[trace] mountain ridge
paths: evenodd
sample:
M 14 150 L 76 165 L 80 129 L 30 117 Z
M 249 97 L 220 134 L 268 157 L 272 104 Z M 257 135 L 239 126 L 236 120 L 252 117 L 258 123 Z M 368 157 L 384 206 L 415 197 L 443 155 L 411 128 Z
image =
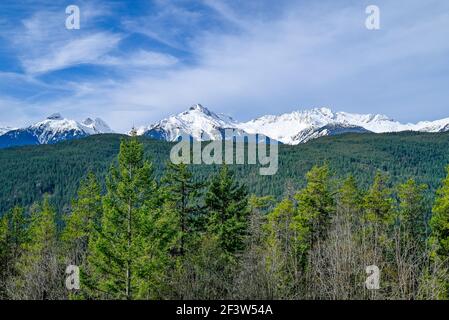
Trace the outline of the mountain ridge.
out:
M 278 141 L 284 144 L 295 145 L 323 136 L 355 132 L 360 133 L 370 132 L 379 133 L 410 131 L 425 132 L 444 132 L 449 131 L 449 118 L 433 121 L 422 121 L 415 124 L 411 123 L 404 124 L 380 114 L 361 114 L 342 112 L 334 112 L 328 108 L 317 108 L 276 115 L 265 115 L 246 122 L 239 122 L 228 116 L 215 113 L 200 104 L 197 104 L 182 112 L 159 121 L 147 127 L 142 127 L 137 130 L 137 134 L 168 141 L 176 141 L 182 136 L 189 136 L 196 140 L 214 140 L 223 138 L 222 132 L 226 129 L 234 129 L 238 135 L 262 135 Z
M 45 119 L 27 127 L 15 129 L 7 130 L 0 132 L 0 148 L 5 148 L 15 146 L 29 145 L 52 144 L 67 140 L 80 138 L 96 134 L 109 133 L 113 132 L 105 122 L 99 118 L 94 119 L 88 118 L 81 122 L 64 118 L 58 112 L 49 116 Z
M 409 131 L 420 132 L 449 132 L 449 118 L 432 121 L 421 121 L 417 123 L 402 123 L 381 114 L 363 114 L 343 112 L 335 112 L 326 107 L 295 111 L 278 115 L 266 115 L 244 122 L 240 122 L 227 115 L 214 112 L 200 104 L 196 104 L 181 113 L 173 115 L 147 126 L 136 129 L 137 135 L 149 137 L 153 139 L 169 141 L 177 141 L 183 136 L 188 136 L 196 140 L 205 141 L 227 138 L 225 134 L 226 130 L 232 130 L 232 137 L 249 136 L 266 137 L 284 144 L 293 145 L 301 144 L 320 137 L 336 135 L 347 133 L 383 133 Z M 25 145 L 46 144 L 51 144 L 66 140 L 76 139 L 96 134 L 111 133 L 113 132 L 107 124 L 99 118 L 92 119 L 88 118 L 80 122 L 64 118 L 58 113 L 54 113 L 45 119 L 30 126 L 22 128 L 12 128 L 4 127 L 0 128 L 0 148 Z

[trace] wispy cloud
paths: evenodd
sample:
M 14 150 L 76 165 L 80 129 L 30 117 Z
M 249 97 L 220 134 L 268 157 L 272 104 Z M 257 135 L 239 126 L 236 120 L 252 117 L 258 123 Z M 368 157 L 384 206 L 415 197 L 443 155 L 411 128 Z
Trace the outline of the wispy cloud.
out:
M 117 47 L 118 44 L 121 39 L 120 35 L 104 33 L 96 33 L 91 35 L 85 36 L 71 41 L 61 47 L 57 47 L 50 48 L 49 52 L 33 58 L 25 57 L 22 62 L 25 69 L 26 73 L 36 74 L 63 69 L 69 67 L 81 64 L 102 64 L 106 54 Z
M 97 62 L 97 64 L 126 68 L 130 70 L 133 68 L 159 68 L 170 67 L 175 65 L 180 61 L 175 57 L 168 54 L 162 54 L 157 52 L 153 52 L 144 50 L 138 50 L 137 52 L 124 55 L 120 56 L 108 56 L 102 57 L 104 58 Z

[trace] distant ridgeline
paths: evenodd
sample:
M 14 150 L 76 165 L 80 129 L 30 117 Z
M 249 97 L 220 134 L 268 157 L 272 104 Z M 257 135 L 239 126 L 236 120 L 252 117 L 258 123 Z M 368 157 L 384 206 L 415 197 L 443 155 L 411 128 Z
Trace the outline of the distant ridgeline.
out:
M 385 134 L 346 134 L 338 136 L 323 137 L 297 146 L 279 145 L 279 171 L 273 176 L 259 176 L 259 165 L 233 165 L 230 169 L 235 171 L 238 178 L 248 186 L 250 192 L 259 195 L 273 195 L 279 198 L 287 192 L 304 185 L 304 175 L 313 165 L 327 163 L 337 176 L 343 178 L 350 174 L 354 175 L 363 187 L 367 187 L 372 181 L 377 169 L 388 173 L 392 183 L 404 182 L 409 178 L 414 178 L 417 182 L 428 184 L 432 192 L 437 188 L 441 180 L 445 175 L 445 168 L 449 163 L 449 133 L 427 133 L 404 132 Z M 0 215 L 16 204 L 29 206 L 47 193 L 60 212 L 68 212 L 71 200 L 75 195 L 80 181 L 89 171 L 93 171 L 103 181 L 109 167 L 117 157 L 120 141 L 125 136 L 114 134 L 102 134 L 51 145 L 27 146 L 0 150 Z M 140 137 L 144 144 L 146 153 L 153 163 L 156 177 L 160 177 L 168 159 L 172 143 Z M 217 167 L 208 165 L 191 165 L 194 175 L 199 180 L 204 180 L 217 171 Z

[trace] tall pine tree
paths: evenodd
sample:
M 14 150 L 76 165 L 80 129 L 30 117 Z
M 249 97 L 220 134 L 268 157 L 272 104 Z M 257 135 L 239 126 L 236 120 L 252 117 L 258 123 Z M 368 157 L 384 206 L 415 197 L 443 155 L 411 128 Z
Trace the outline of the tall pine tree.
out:
M 355 178 L 351 175 L 344 181 L 338 192 L 337 197 L 337 204 L 338 202 L 337 210 L 338 214 L 348 218 L 350 222 L 355 223 L 360 219 L 362 204 L 362 195 L 357 185 Z
M 425 203 L 425 197 L 424 193 L 427 189 L 427 185 L 420 185 L 411 179 L 405 183 L 398 186 L 399 208 L 399 217 L 401 225 L 404 229 L 407 238 L 420 244 L 421 250 L 425 241 L 427 230 L 427 209 Z
M 334 213 L 335 213 L 335 205 L 330 188 L 329 167 L 326 165 L 321 167 L 315 166 L 306 174 L 307 186 L 296 195 L 295 197 L 298 202 L 298 214 L 295 219 L 302 228 L 307 228 L 307 233 L 305 236 L 310 248 L 319 239 L 323 239 L 325 238 Z
M 439 281 L 443 282 L 444 290 L 440 297 L 447 299 L 449 296 L 449 276 L 448 278 L 449 270 L 449 165 L 447 169 L 448 174 L 447 177 L 443 180 L 442 185 L 437 192 L 437 196 L 433 210 L 433 214 L 430 223 L 432 231 L 429 241 L 431 249 L 431 257 L 434 263 L 439 264 L 442 266 L 444 276 L 439 276 Z
M 200 195 L 200 190 L 202 184 L 194 181 L 193 176 L 186 164 L 175 164 L 168 162 L 165 174 L 162 180 L 163 193 L 165 202 L 170 203 L 178 222 L 178 234 L 179 242 L 177 246 L 177 253 L 181 256 L 183 256 L 189 244 L 189 240 L 195 237 L 203 222 L 203 216 L 198 199 Z
M 236 253 L 241 252 L 244 248 L 245 235 L 247 234 L 249 209 L 248 204 L 248 195 L 245 187 L 236 182 L 233 174 L 224 164 L 217 175 L 213 177 L 206 194 L 205 199 L 205 203 L 209 214 L 208 229 L 210 233 L 217 237 L 219 243 L 225 254 L 232 258 Z
M 7 290 L 8 280 L 13 277 L 17 276 L 17 263 L 23 252 L 23 245 L 28 242 L 29 238 L 28 231 L 28 221 L 25 210 L 21 207 L 15 207 L 7 212 L 0 220 L 0 297 L 7 298 Z
M 161 252 L 161 235 L 156 231 L 167 227 L 159 222 L 161 209 L 156 207 L 155 200 L 156 184 L 152 174 L 152 165 L 144 159 L 143 145 L 134 137 L 122 141 L 118 158 L 118 168 L 112 166 L 107 181 L 107 193 L 104 198 L 103 215 L 100 232 L 97 239 L 93 239 L 91 253 L 88 259 L 92 273 L 93 283 L 101 298 L 128 299 L 157 297 L 159 288 L 160 274 L 164 269 L 163 252 Z
M 62 239 L 66 247 L 69 263 L 79 266 L 84 265 L 86 258 L 90 238 L 96 236 L 100 228 L 100 223 L 102 212 L 102 205 L 101 188 L 94 173 L 89 173 L 86 178 L 80 184 L 77 197 L 72 203 L 72 209 L 70 215 L 67 216 L 65 229 L 62 234 Z

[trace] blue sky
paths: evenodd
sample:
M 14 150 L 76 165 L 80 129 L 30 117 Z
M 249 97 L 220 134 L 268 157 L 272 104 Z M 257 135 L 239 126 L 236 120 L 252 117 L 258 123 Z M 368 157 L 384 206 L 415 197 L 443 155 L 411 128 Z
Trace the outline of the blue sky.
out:
M 226 113 L 242 121 L 265 114 L 277 114 L 294 110 L 325 106 L 337 111 L 368 113 L 382 113 L 404 122 L 437 119 L 449 116 L 449 0 L 411 0 L 405 1 L 385 0 L 320 0 L 257 0 L 236 1 L 216 0 L 128 0 L 91 1 L 1 0 L 0 5 L 0 126 L 22 126 L 39 120 L 54 112 L 76 119 L 100 116 L 118 131 L 126 131 L 133 125 L 147 125 L 168 115 L 182 111 L 194 103 L 201 103 L 218 112 Z M 372 31 L 365 29 L 365 7 L 372 4 L 380 8 L 381 30 Z M 81 13 L 81 30 L 67 30 L 65 7 L 72 4 L 79 6 Z

